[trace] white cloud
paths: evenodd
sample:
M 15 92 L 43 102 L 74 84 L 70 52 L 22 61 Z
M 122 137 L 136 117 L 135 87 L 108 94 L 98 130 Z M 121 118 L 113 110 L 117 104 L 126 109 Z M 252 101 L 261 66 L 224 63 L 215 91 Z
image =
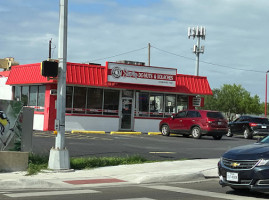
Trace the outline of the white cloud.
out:
M 201 45 L 205 45 L 205 53 L 200 56 L 200 60 L 231 67 L 249 70 L 267 71 L 269 67 L 267 59 L 269 53 L 268 38 L 269 27 L 267 25 L 269 17 L 267 10 L 269 6 L 269 0 L 167 0 L 153 1 L 146 6 L 134 6 L 122 5 L 119 1 L 109 0 L 69 0 L 68 33 L 68 60 L 72 62 L 83 62 L 111 56 L 145 47 L 150 42 L 153 46 L 182 56 L 176 56 L 151 48 L 151 64 L 155 66 L 174 67 L 178 69 L 178 73 L 189 74 L 195 74 L 195 56 L 192 52 L 192 48 L 196 41 L 187 37 L 187 26 L 205 26 L 207 30 L 206 40 L 201 41 Z M 0 29 L 1 41 L 0 57 L 14 56 L 22 63 L 28 63 L 39 62 L 48 56 L 48 42 L 52 37 L 53 43 L 57 46 L 59 17 L 58 10 L 59 2 L 54 0 L 41 1 L 27 0 L 27 4 L 21 0 L 11 0 L 4 3 L 0 8 L 1 17 L 0 26 L 7 29 Z M 235 83 L 240 84 L 253 94 L 258 94 L 264 100 L 265 73 L 258 73 L 236 70 L 215 65 L 200 62 L 200 75 L 207 76 L 212 89 L 224 84 Z M 135 60 L 147 62 L 147 48 L 142 50 L 109 59 L 109 61 L 124 60 Z M 103 65 L 106 60 L 96 60 Z M 194 59 L 192 60 L 183 58 L 183 56 Z M 54 54 L 57 58 L 57 48 Z

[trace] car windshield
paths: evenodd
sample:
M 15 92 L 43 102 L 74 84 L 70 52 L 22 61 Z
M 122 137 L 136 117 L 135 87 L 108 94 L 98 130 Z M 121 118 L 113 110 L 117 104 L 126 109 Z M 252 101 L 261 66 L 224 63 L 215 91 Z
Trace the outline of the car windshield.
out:
M 224 119 L 223 115 L 221 114 L 223 113 L 217 112 L 208 112 L 207 115 L 208 118 L 213 118 Z
M 269 124 L 269 122 L 267 118 L 251 118 L 250 121 L 255 123 L 268 124 Z
M 267 136 L 260 141 L 258 142 L 263 143 L 269 143 L 269 136 Z

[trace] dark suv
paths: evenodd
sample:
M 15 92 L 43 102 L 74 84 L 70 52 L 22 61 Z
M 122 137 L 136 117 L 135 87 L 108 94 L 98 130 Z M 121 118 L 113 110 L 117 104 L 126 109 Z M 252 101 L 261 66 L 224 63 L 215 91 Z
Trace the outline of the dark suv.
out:
M 192 135 L 194 139 L 195 138 L 199 139 L 203 135 L 212 136 L 216 140 L 221 140 L 222 136 L 226 134 L 228 130 L 228 125 L 227 121 L 220 112 L 216 111 L 202 110 L 183 110 L 172 116 L 168 118 L 162 120 L 159 125 L 159 129 L 164 136 L 168 136 L 172 133 L 182 134 L 186 136 Z
M 220 180 L 219 183 L 223 186 L 229 186 L 235 190 L 239 190 L 246 189 L 257 191 L 269 192 L 269 135 L 259 142 L 253 144 L 237 147 L 230 150 L 223 154 L 218 164 L 218 171 Z
M 255 116 L 246 116 L 246 115 L 240 117 L 234 121 L 229 123 L 228 126 L 228 133 L 226 134 L 228 137 L 232 137 L 234 133 L 235 134 L 240 134 L 244 136 L 244 138 L 248 139 L 252 139 L 255 135 L 263 136 L 267 136 L 269 133 L 269 122 L 267 118 Z

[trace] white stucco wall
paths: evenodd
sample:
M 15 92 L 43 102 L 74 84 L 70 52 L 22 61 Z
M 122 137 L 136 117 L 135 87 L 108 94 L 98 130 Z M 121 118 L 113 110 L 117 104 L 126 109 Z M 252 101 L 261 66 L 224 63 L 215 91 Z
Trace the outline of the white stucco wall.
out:
M 159 132 L 159 124 L 161 120 L 157 119 L 137 119 L 136 117 L 134 127 L 134 131 L 147 132 Z
M 43 131 L 44 119 L 44 115 L 42 114 L 34 114 L 33 129 L 35 130 L 39 130 Z
M 8 78 L 6 77 L 0 77 L 0 99 L 5 100 L 12 100 L 12 86 L 8 85 L 5 85 L 6 82 Z
M 98 117 L 93 117 L 85 116 L 87 117 L 81 116 L 66 116 L 65 118 L 66 124 L 65 122 L 66 127 L 66 131 L 79 130 L 101 131 L 105 131 L 107 132 L 114 131 L 118 131 L 119 123 L 119 118 Z

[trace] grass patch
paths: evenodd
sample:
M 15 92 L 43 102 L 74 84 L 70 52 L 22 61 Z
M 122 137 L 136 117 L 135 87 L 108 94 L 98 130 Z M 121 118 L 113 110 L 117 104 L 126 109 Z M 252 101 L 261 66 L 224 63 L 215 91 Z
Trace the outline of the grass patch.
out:
M 77 170 L 95 168 L 99 167 L 112 166 L 120 165 L 133 164 L 138 164 L 147 162 L 149 161 L 140 156 L 136 155 L 137 156 L 117 157 L 86 157 L 74 158 L 70 158 L 70 165 L 71 169 L 75 169 Z M 38 173 L 39 172 L 43 169 L 47 169 L 49 157 L 47 156 L 42 156 L 33 154 L 29 154 L 29 163 L 27 171 L 27 175 L 33 175 Z
M 130 164 L 137 164 L 146 162 L 148 161 L 144 158 L 140 156 L 132 156 L 128 157 L 99 157 L 101 158 L 94 157 L 82 158 L 84 157 L 78 158 L 71 158 L 70 161 L 70 165 L 72 169 L 87 169 L 99 167 L 112 166 Z
M 36 174 L 42 170 L 43 169 L 47 169 L 48 165 L 48 163 L 49 157 L 47 156 L 43 156 L 32 154 L 30 154 L 29 157 L 29 161 L 27 171 L 27 175 L 32 175 Z

